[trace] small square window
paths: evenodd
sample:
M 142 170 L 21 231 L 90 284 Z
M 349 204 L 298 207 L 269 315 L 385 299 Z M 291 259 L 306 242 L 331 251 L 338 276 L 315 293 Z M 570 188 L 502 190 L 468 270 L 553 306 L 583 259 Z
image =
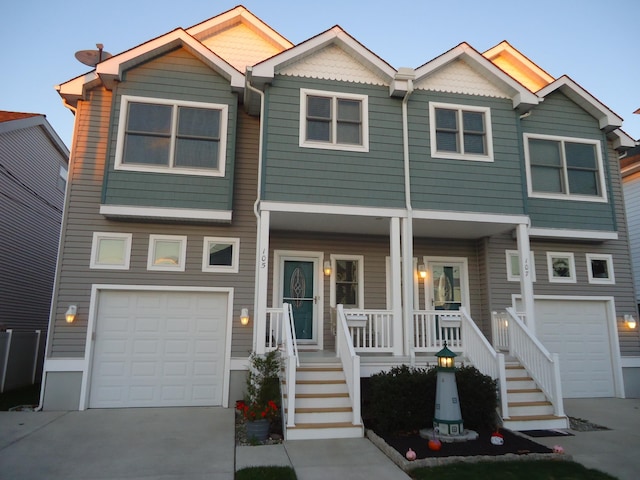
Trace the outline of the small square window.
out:
M 587 253 L 586 256 L 587 267 L 589 283 L 596 284 L 615 284 L 612 255 L 604 254 L 591 254 Z
M 547 262 L 548 266 L 549 282 L 556 283 L 576 283 L 574 253 L 558 252 L 547 252 Z
M 149 235 L 149 245 L 147 270 L 170 271 L 185 271 L 185 266 L 186 252 L 187 236 L 156 235 Z
M 520 281 L 520 272 L 519 255 L 517 250 L 507 250 L 506 253 L 507 277 L 508 281 Z M 530 251 L 529 271 L 531 272 L 531 277 L 533 282 L 536 282 L 535 263 L 534 251 Z
M 202 270 L 206 272 L 237 273 L 239 266 L 239 239 L 235 238 L 204 237 L 203 248 L 203 253 Z
M 90 269 L 106 269 L 125 270 L 129 269 L 132 234 L 126 233 L 94 232 L 93 237 L 90 265 Z

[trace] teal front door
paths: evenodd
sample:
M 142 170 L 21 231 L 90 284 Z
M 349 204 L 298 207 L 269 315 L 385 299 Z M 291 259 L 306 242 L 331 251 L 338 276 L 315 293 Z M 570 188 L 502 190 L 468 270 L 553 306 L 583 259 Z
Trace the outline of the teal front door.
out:
M 307 341 L 313 340 L 315 336 L 314 327 L 314 306 L 315 302 L 314 293 L 314 262 L 310 261 L 298 261 L 284 260 L 283 290 L 283 303 L 288 303 L 292 306 L 296 336 L 298 340 Z

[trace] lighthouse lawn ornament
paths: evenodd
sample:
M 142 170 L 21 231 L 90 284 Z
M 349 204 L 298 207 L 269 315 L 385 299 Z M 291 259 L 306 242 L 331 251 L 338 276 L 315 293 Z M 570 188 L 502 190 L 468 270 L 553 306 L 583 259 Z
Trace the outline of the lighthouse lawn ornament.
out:
M 435 405 L 435 410 L 433 422 L 434 431 L 441 436 L 458 436 L 463 435 L 464 430 L 455 376 L 455 372 L 454 359 L 457 355 L 448 348 L 445 341 L 443 349 L 436 354 L 438 363 L 437 372 L 437 381 Z

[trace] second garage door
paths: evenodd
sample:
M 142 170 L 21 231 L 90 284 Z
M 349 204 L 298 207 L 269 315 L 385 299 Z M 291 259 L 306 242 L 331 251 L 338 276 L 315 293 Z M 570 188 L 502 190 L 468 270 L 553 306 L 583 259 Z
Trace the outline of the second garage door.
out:
M 607 303 L 603 301 L 573 300 L 535 300 L 535 301 L 536 327 L 538 335 L 544 346 L 551 352 L 559 354 L 563 397 L 568 398 L 593 397 L 615 397 L 613 367 L 607 316 Z
M 95 329 L 95 340 L 89 402 L 89 408 L 181 406 L 213 406 L 222 404 L 226 337 L 227 307 L 227 293 L 168 291 L 107 291 L 100 292 Z

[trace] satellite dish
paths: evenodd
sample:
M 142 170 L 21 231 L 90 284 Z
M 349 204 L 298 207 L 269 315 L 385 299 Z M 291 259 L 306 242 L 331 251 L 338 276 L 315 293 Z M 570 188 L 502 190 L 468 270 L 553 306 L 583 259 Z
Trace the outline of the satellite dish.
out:
M 75 58 L 82 63 L 88 66 L 93 67 L 102 61 L 112 57 L 112 54 L 103 50 L 103 44 L 96 44 L 97 50 L 80 50 L 75 53 Z

